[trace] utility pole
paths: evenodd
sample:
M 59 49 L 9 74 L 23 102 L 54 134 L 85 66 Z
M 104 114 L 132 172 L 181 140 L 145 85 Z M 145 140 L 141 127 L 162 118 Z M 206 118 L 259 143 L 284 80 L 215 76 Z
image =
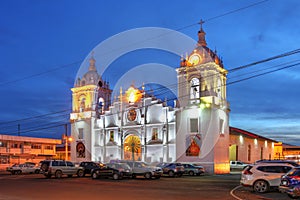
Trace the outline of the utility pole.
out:
M 72 138 L 70 137 L 68 137 L 67 128 L 67 124 L 65 124 L 65 135 L 64 133 L 63 138 L 65 142 L 65 159 L 67 162 L 68 158 L 68 143 L 70 142 L 71 143 L 72 142 Z

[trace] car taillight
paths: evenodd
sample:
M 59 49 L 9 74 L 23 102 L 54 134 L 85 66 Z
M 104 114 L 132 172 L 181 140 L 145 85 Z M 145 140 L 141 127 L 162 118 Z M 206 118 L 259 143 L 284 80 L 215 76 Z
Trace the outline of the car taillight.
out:
M 245 175 L 252 175 L 253 173 L 249 170 L 244 170 L 243 173 Z

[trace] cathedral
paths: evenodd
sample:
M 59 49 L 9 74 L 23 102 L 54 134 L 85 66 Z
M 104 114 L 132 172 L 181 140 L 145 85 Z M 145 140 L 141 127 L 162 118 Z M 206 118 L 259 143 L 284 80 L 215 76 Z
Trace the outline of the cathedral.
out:
M 178 92 L 176 104 L 171 107 L 161 100 L 147 93 L 145 87 L 137 88 L 133 85 L 125 89 L 120 88 L 118 99 L 111 100 L 112 91 L 108 82 L 104 81 L 97 71 L 96 66 L 96 60 L 91 56 L 88 70 L 83 77 L 77 79 L 72 92 L 72 113 L 70 114 L 72 143 L 71 144 L 71 160 L 75 162 L 90 160 L 106 163 L 112 160 L 131 160 L 144 161 L 149 163 L 172 162 L 183 162 L 198 163 L 204 166 L 207 172 L 217 174 L 229 173 L 229 113 L 230 109 L 226 97 L 226 81 L 227 71 L 224 67 L 221 59 L 217 56 L 216 52 L 207 47 L 204 31 L 201 27 L 198 33 L 198 41 L 195 48 L 185 59 L 181 59 L 176 70 L 178 82 L 177 88 Z

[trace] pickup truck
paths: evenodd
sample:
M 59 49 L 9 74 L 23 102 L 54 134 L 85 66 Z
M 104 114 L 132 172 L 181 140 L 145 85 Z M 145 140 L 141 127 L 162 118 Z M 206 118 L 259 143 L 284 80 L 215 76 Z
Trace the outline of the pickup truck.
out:
M 241 161 L 230 161 L 230 170 L 242 170 L 247 166 L 249 165 Z

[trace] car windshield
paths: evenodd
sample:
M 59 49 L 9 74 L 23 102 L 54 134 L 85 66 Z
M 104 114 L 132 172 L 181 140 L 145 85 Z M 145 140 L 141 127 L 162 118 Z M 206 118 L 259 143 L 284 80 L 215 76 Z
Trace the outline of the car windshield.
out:
M 287 174 L 287 176 L 300 176 L 300 169 L 294 169 L 290 170 Z
M 130 169 L 129 165 L 128 165 L 124 163 L 120 163 L 120 166 L 125 169 Z

